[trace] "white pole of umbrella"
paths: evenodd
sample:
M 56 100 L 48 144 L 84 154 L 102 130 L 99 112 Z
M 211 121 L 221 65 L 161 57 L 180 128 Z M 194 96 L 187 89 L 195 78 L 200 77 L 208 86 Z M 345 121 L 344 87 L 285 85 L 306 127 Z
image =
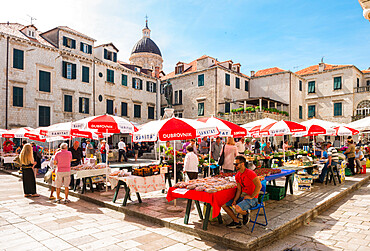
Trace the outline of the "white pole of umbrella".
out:
M 209 152 L 208 167 L 208 175 L 210 178 L 211 175 L 210 173 L 211 169 L 210 171 L 211 157 L 211 148 L 212 146 L 211 137 L 209 137 L 210 141 Z
M 177 167 L 176 158 L 176 142 L 174 139 L 174 145 L 173 149 L 174 153 L 174 182 L 176 185 L 177 171 L 176 165 Z M 174 205 L 176 208 L 176 200 L 174 200 Z
M 108 149 L 107 151 L 106 149 L 106 192 L 108 192 L 108 166 L 109 150 L 110 150 L 108 146 Z M 105 148 L 107 149 L 107 144 L 108 144 L 109 147 L 108 141 L 108 131 L 107 129 L 106 139 L 106 143 Z

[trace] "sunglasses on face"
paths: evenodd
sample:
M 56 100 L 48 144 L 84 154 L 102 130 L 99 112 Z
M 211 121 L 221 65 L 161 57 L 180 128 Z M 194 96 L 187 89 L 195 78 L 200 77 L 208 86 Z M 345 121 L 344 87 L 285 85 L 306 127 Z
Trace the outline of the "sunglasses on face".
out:
M 234 166 L 237 166 L 241 163 L 233 163 Z

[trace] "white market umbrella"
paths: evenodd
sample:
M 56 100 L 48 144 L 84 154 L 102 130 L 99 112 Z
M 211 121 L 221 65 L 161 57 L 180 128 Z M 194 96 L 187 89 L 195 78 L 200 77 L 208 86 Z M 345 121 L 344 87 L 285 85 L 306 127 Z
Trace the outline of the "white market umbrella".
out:
M 197 137 L 201 137 L 214 136 L 219 134 L 218 129 L 214 126 L 207 125 L 207 124 L 202 122 L 190 119 L 178 118 L 173 117 L 168 119 L 149 122 L 139 127 L 139 130 L 133 134 L 133 142 L 154 142 L 158 139 L 162 141 L 183 140 L 189 139 L 193 139 Z M 174 146 L 174 178 L 176 183 L 176 150 Z
M 72 130 L 76 129 L 84 131 L 84 130 L 93 129 L 100 133 L 112 134 L 117 133 L 133 133 L 136 127 L 132 123 L 125 119 L 121 117 L 110 115 L 101 115 L 97 116 L 94 116 L 83 119 L 72 123 Z M 109 150 L 106 153 L 106 167 L 108 172 L 108 160 Z M 106 175 L 106 192 L 108 188 L 108 173 Z
M 370 116 L 369 116 L 362 119 L 352 122 L 346 125 L 349 127 L 361 131 L 366 131 L 370 130 Z
M 356 135 L 360 132 L 359 131 L 350 127 L 346 126 L 342 126 L 344 125 L 340 126 L 334 128 L 336 132 L 337 135 L 340 136 L 347 136 Z

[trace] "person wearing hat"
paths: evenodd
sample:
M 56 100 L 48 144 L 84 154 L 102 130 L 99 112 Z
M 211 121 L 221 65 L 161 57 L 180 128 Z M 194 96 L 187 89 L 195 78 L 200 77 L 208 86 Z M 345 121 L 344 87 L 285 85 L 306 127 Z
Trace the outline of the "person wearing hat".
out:
M 328 171 L 328 166 L 333 165 L 337 165 L 339 161 L 339 158 L 338 153 L 336 148 L 332 146 L 331 142 L 327 142 L 326 145 L 326 154 L 324 153 L 323 154 L 324 158 L 327 154 L 327 161 L 324 166 L 319 177 L 318 182 L 323 183 L 325 178 Z M 324 146 L 323 147 L 324 149 Z
M 109 152 L 109 146 L 110 145 L 106 144 L 106 140 L 102 140 L 101 142 L 101 146 L 100 151 L 102 158 L 102 162 L 105 163 L 106 163 L 107 159 L 107 156 Z

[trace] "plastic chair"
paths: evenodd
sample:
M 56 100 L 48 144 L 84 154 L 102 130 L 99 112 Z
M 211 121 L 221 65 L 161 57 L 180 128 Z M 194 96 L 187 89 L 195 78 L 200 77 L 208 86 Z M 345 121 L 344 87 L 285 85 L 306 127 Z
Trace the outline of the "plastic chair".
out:
M 262 226 L 267 226 L 268 224 L 265 208 L 264 203 L 264 199 L 266 192 L 266 180 L 262 180 L 264 181 L 261 181 L 262 186 L 261 190 L 263 193 L 261 200 L 261 202 L 256 206 L 250 209 L 251 210 L 256 210 L 258 209 L 255 220 L 250 220 L 250 222 L 254 223 L 252 228 L 251 232 L 253 232 L 255 225 L 258 224 Z M 259 213 L 261 208 L 263 208 L 265 220 L 266 223 L 265 224 L 258 222 L 257 223 L 257 219 L 259 215 Z

